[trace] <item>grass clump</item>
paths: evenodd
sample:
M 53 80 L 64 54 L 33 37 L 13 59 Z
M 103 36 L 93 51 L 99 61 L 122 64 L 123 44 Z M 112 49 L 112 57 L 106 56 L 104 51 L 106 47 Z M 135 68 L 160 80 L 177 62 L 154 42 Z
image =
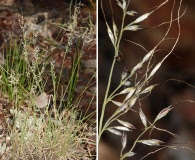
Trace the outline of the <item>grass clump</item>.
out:
M 26 97 L 25 94 L 29 92 L 31 87 L 31 80 L 33 80 L 29 77 L 27 73 L 29 73 L 28 66 L 27 62 L 23 59 L 21 57 L 21 45 L 15 44 L 6 51 L 6 57 L 3 63 L 0 67 L 1 67 L 0 71 L 1 75 L 1 83 L 0 81 L 1 87 L 1 91 L 6 94 L 11 101 L 17 100 L 16 106 L 19 105 L 19 101 L 24 101 L 25 97 Z
M 79 100 L 76 99 L 75 92 L 80 72 L 80 68 L 83 52 L 83 48 L 79 46 L 83 43 L 84 36 L 89 34 L 87 27 L 83 27 L 82 30 L 87 30 L 85 33 L 79 33 L 80 36 L 74 47 L 73 42 L 75 34 L 69 34 L 66 46 L 61 47 L 62 43 L 61 41 L 58 47 L 51 42 L 50 40 L 48 45 L 53 47 L 43 48 L 38 42 L 39 37 L 41 34 L 36 30 L 32 30 L 33 34 L 29 39 L 27 32 L 29 26 L 25 21 L 23 17 L 20 21 L 23 34 L 22 40 L 17 39 L 13 46 L 4 51 L 5 60 L 0 66 L 1 81 L 0 82 L 2 97 L 10 102 L 12 106 L 9 111 L 11 121 L 7 122 L 7 136 L 9 140 L 1 146 L 1 156 L 4 155 L 8 159 L 59 159 L 93 159 L 94 157 L 86 146 L 96 144 L 88 138 L 94 131 L 94 127 L 86 123 L 90 117 L 81 117 L 79 109 Z M 60 65 L 56 61 L 52 56 L 52 48 L 60 48 L 63 52 Z M 74 28 L 69 28 L 68 32 L 72 33 L 76 31 L 78 26 L 75 26 L 77 19 L 72 22 L 68 22 L 62 26 L 74 26 Z M 65 64 L 67 61 L 67 55 L 74 51 L 75 51 L 70 63 Z M 68 66 L 68 72 L 64 72 L 64 66 Z M 79 98 L 84 98 L 81 93 Z M 73 14 L 79 14 L 77 11 Z M 85 86 L 85 89 L 89 86 Z M 63 34 L 64 32 L 59 33 Z
M 20 111 L 15 110 L 11 110 L 11 112 L 15 118 L 15 124 L 11 132 L 10 136 L 12 137 L 11 139 L 13 154 L 13 158 L 18 159 L 77 159 L 82 159 L 82 157 L 88 157 L 87 153 L 83 148 L 81 144 L 86 142 L 87 136 L 86 131 L 83 130 L 83 125 L 82 121 L 76 120 L 76 114 L 74 110 L 67 110 L 62 113 L 58 119 L 50 117 L 46 114 L 47 118 L 44 117 L 44 115 L 40 115 L 40 117 L 36 117 L 36 115 L 30 115 L 27 113 L 23 113 Z

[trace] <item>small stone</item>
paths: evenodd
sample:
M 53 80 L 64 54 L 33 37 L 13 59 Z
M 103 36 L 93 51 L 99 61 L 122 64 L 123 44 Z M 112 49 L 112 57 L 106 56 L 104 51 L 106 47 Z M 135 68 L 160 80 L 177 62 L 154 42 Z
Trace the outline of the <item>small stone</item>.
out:
M 86 68 L 91 69 L 95 69 L 96 67 L 96 60 L 85 60 L 87 61 L 82 61 L 83 66 Z

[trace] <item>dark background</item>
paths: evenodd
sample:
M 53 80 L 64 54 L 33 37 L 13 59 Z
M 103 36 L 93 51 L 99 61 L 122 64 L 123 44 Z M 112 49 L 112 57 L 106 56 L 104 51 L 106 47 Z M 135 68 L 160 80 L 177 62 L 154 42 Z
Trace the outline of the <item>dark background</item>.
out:
M 175 107 L 173 111 L 156 125 L 162 127 L 179 135 L 184 138 L 176 139 L 160 131 L 152 133 L 152 138 L 160 139 L 167 142 L 172 142 L 172 144 L 177 144 L 189 146 L 193 149 L 195 140 L 194 136 L 195 130 L 195 104 L 192 102 L 182 100 L 195 100 L 195 78 L 195 61 L 195 39 L 195 16 L 194 18 L 195 10 L 194 11 L 195 2 L 191 0 L 183 0 L 182 5 L 181 14 L 187 6 L 186 14 L 180 19 L 181 29 L 181 34 L 179 42 L 174 50 L 172 55 L 170 55 L 156 74 L 150 84 L 158 83 L 159 84 L 146 99 L 140 102 L 147 117 L 150 121 L 154 120 L 156 116 L 162 109 L 171 105 Z M 144 50 L 137 46 L 124 40 L 127 39 L 143 45 L 147 50 L 151 50 L 161 39 L 167 31 L 168 24 L 155 28 L 151 28 L 164 22 L 169 21 L 171 9 L 174 1 L 171 0 L 143 22 L 141 24 L 147 29 L 134 32 L 126 31 L 123 37 L 120 50 L 123 55 L 121 62 L 117 62 L 112 83 L 112 90 L 116 87 L 120 79 L 121 72 L 125 66 L 131 70 L 143 57 L 146 53 Z M 98 45 L 98 67 L 99 73 L 98 77 L 99 85 L 99 115 L 101 112 L 101 107 L 104 96 L 111 63 L 113 59 L 114 52 L 106 30 L 105 23 L 100 5 L 102 1 L 99 1 L 99 27 L 98 25 L 99 30 L 98 34 L 99 38 Z M 165 159 L 190 160 L 194 158 L 195 156 L 188 152 L 181 150 L 176 152 L 176 151 L 166 149 L 155 154 L 146 159 L 150 160 L 151 159 L 161 160 Z M 141 15 L 150 11 L 156 6 L 162 3 L 162 0 L 155 0 L 147 1 L 142 0 L 138 1 L 131 1 L 129 8 L 129 10 L 135 10 Z M 130 122 L 138 128 L 137 131 L 129 133 L 128 143 L 130 148 L 134 139 L 141 133 L 142 125 L 138 115 L 131 112 L 121 118 Z M 115 152 L 121 147 L 121 140 L 115 136 L 107 133 L 102 138 L 105 144 L 110 144 Z M 122 9 L 117 4 L 115 0 L 111 0 L 113 11 L 113 16 L 118 28 L 120 25 L 122 13 Z M 138 146 L 135 151 L 137 156 L 131 159 L 139 159 L 145 155 L 150 151 L 153 151 L 158 148 L 143 146 Z M 108 22 L 111 27 L 112 21 L 112 16 L 111 7 L 109 1 L 103 1 L 104 11 Z M 178 33 L 177 22 L 174 22 L 168 36 L 170 38 L 176 38 Z M 171 39 L 164 42 L 159 48 L 170 50 L 174 43 L 174 39 Z M 160 51 L 155 54 L 155 63 L 159 62 L 167 53 L 167 51 Z M 112 114 L 116 107 L 111 105 L 107 108 L 106 117 L 107 118 Z M 180 1 L 176 0 L 174 15 L 175 18 Z M 127 17 L 125 24 L 130 23 L 135 17 Z M 149 139 L 149 134 L 147 134 L 142 138 Z M 140 107 L 137 103 L 134 109 Z M 144 70 L 139 74 L 144 74 Z M 186 83 L 187 83 L 193 86 L 186 85 Z M 185 157 L 180 156 L 185 154 Z

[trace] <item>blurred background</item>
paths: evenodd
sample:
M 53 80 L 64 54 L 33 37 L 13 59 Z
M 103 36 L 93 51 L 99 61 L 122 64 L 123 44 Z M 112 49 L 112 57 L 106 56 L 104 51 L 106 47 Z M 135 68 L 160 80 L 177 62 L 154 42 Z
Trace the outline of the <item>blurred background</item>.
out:
M 171 145 L 190 147 L 191 149 L 195 149 L 195 102 L 195 48 L 195 22 L 194 13 L 195 1 L 191 0 L 182 0 L 181 14 L 187 9 L 185 15 L 180 19 L 181 33 L 179 41 L 173 52 L 168 58 L 157 72 L 150 84 L 158 84 L 158 85 L 149 96 L 141 101 L 141 106 L 147 117 L 150 121 L 154 120 L 156 116 L 162 109 L 172 104 L 175 108 L 167 116 L 157 123 L 157 126 L 164 128 L 180 136 L 180 138 L 175 138 L 164 132 L 156 131 L 152 132 L 151 137 L 157 139 L 167 142 Z M 172 6 L 175 0 L 171 0 L 158 10 L 143 22 L 141 24 L 146 29 L 134 32 L 126 31 L 121 41 L 120 50 L 123 55 L 121 57 L 121 61 L 117 62 L 112 81 L 112 90 L 116 87 L 119 82 L 122 71 L 126 67 L 130 70 L 140 61 L 147 52 L 140 47 L 132 43 L 127 42 L 125 39 L 138 43 L 145 47 L 145 49 L 150 50 L 160 41 L 167 31 L 169 24 L 167 24 L 154 28 L 153 27 L 170 20 Z M 102 14 L 101 1 L 99 1 L 99 12 L 98 16 L 99 24 L 99 30 L 98 35 L 99 39 L 98 44 L 98 68 L 99 72 L 98 76 L 99 86 L 99 115 L 101 112 L 101 107 L 104 96 L 111 63 L 113 59 L 114 51 L 106 30 L 105 21 Z M 99 160 L 114 159 L 119 159 L 118 155 L 121 147 L 121 139 L 113 134 L 105 133 L 103 136 L 99 149 Z M 151 160 L 153 159 L 158 160 L 190 160 L 195 159 L 195 154 L 187 149 L 175 150 L 166 148 L 144 159 Z M 111 26 L 113 16 L 118 29 L 120 26 L 122 14 L 122 10 L 117 4 L 116 0 L 111 0 L 109 1 L 102 1 L 105 14 L 109 25 Z M 172 38 L 162 43 L 158 49 L 165 49 L 155 53 L 154 59 L 157 64 L 168 52 L 164 50 L 170 50 L 172 47 L 178 34 L 178 27 L 177 22 L 174 22 L 169 33 L 167 38 Z M 141 0 L 139 1 L 131 1 L 129 8 L 129 10 L 135 10 L 141 15 L 150 11 L 163 2 L 163 0 L 153 0 L 147 1 Z M 138 130 L 128 133 L 128 144 L 127 148 L 130 148 L 134 139 L 141 133 L 143 127 L 138 114 L 136 114 L 131 112 L 120 118 L 131 122 Z M 137 153 L 131 160 L 137 160 L 144 156 L 148 153 L 159 148 L 156 147 L 149 147 L 145 145 L 141 145 L 136 147 L 134 152 Z M 113 113 L 116 108 L 115 106 L 111 105 L 107 108 L 105 120 Z M 176 18 L 180 1 L 176 0 L 173 17 Z M 125 21 L 126 26 L 137 17 L 129 17 Z M 149 132 L 142 138 L 149 139 Z M 134 109 L 138 108 L 139 104 L 136 104 Z M 139 75 L 144 75 L 144 68 L 141 74 Z M 118 97 L 118 99 L 122 99 L 124 97 Z

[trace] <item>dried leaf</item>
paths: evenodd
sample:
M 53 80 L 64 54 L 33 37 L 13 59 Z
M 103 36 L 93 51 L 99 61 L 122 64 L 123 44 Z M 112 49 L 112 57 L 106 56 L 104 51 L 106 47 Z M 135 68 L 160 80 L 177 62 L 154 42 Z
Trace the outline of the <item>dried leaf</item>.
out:
M 113 103 L 119 107 L 123 106 L 123 103 L 114 101 L 112 101 Z
M 114 41 L 114 36 L 108 24 L 106 22 L 107 30 L 108 34 L 111 41 L 114 46 L 115 39 Z
M 155 50 L 155 47 L 154 49 L 147 53 L 144 57 L 141 62 L 140 62 L 132 69 L 130 77 L 131 76 L 135 73 L 135 72 L 141 68 L 142 68 L 143 64 L 147 61 L 148 61 L 149 58 L 154 54 Z
M 126 8 L 126 0 L 123 0 L 123 2 L 122 9 L 125 10 Z
M 137 142 L 141 143 L 152 146 L 158 146 L 163 143 L 165 143 L 161 141 L 156 139 L 150 139 L 148 140 L 140 140 Z
M 122 149 L 123 151 L 126 146 L 127 142 L 127 135 L 125 133 L 122 137 Z
M 132 129 L 136 129 L 133 125 L 128 122 L 117 119 L 118 122 L 124 126 L 129 128 Z
M 144 89 L 140 94 L 142 94 L 150 92 L 154 89 L 155 86 L 157 86 L 157 84 L 153 85 L 152 85 Z
M 143 86 L 139 86 L 136 90 L 135 95 L 139 95 L 142 90 Z
M 152 12 L 143 14 L 143 15 L 139 17 L 134 21 L 130 24 L 135 24 L 143 21 L 148 18 L 148 16 L 152 14 L 153 10 Z
M 35 101 L 36 106 L 41 109 L 42 108 L 44 108 L 49 105 L 51 97 L 52 96 L 48 95 L 44 92 L 36 98 Z
M 139 69 L 142 68 L 143 62 L 140 62 L 132 69 L 130 77 L 131 76 Z
M 131 157 L 135 155 L 135 153 L 133 152 L 128 152 L 126 156 L 127 157 Z
M 126 30 L 133 31 L 137 31 L 143 29 L 141 26 L 142 25 L 128 25 L 123 29 Z
M 132 108 L 133 106 L 136 102 L 138 97 L 133 97 L 129 102 L 129 106 L 127 107 Z
M 163 109 L 157 116 L 155 120 L 155 122 L 160 119 L 167 115 L 169 112 L 169 111 L 173 109 L 174 108 L 170 106 L 168 107 Z
M 149 80 L 156 72 L 160 67 L 162 63 L 163 62 L 159 62 L 153 69 L 148 77 Z
M 117 130 L 128 131 L 132 131 L 126 127 L 120 126 L 113 126 L 115 127 L 111 127 L 117 129 Z
M 135 16 L 138 15 L 138 12 L 134 11 L 127 11 L 126 14 L 131 16 Z
M 128 106 L 128 104 L 126 103 L 120 108 L 119 112 L 124 111 Z
M 126 86 L 130 86 L 131 84 L 131 82 L 130 81 L 126 81 L 126 83 L 125 81 L 123 85 Z
M 118 5 L 123 9 L 123 6 L 121 2 L 117 0 L 116 0 Z
M 143 112 L 141 108 L 139 110 L 139 115 L 142 122 L 145 127 L 147 127 L 147 121 L 146 117 Z
M 153 49 L 145 55 L 142 61 L 144 64 L 154 53 L 156 48 Z
M 116 25 L 113 19 L 113 28 L 115 40 L 117 41 L 118 34 L 118 30 Z
M 127 79 L 127 75 L 128 75 L 126 71 L 123 71 L 121 77 L 121 81 L 123 81 L 126 77 Z
M 124 101 L 125 101 L 129 100 L 132 96 L 134 92 L 129 92 L 131 93 L 128 93 Z M 134 91 L 135 91 L 135 90 L 134 89 Z
M 112 133 L 116 135 L 122 136 L 122 133 L 117 130 L 110 128 L 107 129 L 107 130 Z
M 131 88 L 127 88 L 120 92 L 120 94 L 132 93 L 132 95 L 135 91 L 135 88 L 133 87 L 129 87 Z

